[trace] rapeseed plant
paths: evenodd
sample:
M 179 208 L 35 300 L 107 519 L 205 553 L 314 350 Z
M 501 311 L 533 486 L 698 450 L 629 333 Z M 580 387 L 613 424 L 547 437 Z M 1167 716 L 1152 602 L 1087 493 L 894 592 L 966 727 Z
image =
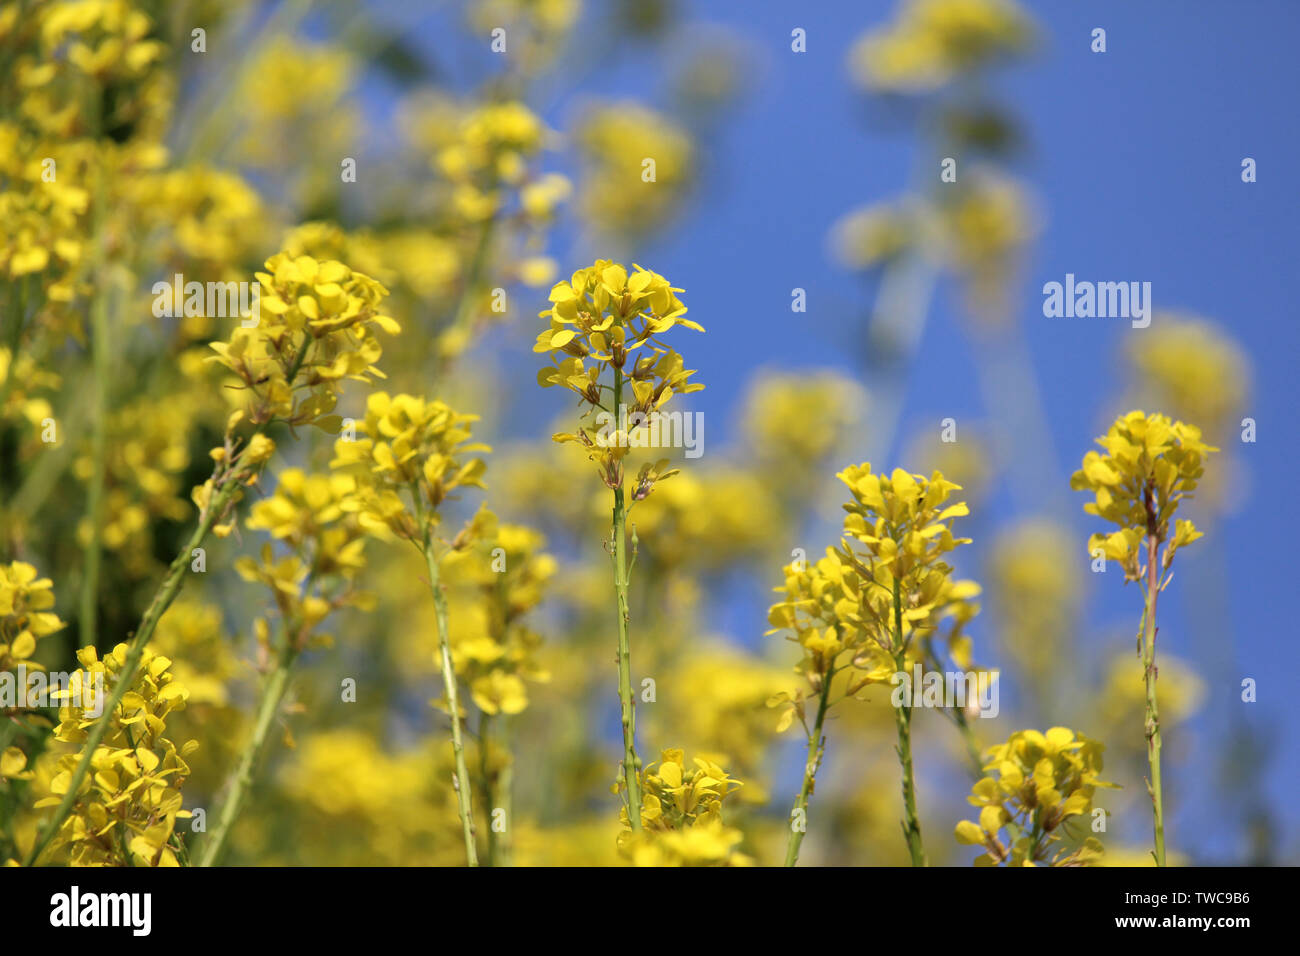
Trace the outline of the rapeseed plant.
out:
M 241 558 L 235 570 L 246 580 L 269 588 L 279 621 L 275 629 L 265 617 L 255 621 L 261 663 L 268 668 L 250 737 L 236 763 L 216 826 L 205 845 L 199 865 L 210 866 L 219 863 L 232 829 L 247 800 L 256 769 L 285 696 L 293 666 L 303 650 L 332 642 L 317 629 L 332 613 L 343 607 L 373 608 L 374 596 L 356 589 L 354 580 L 364 567 L 364 545 L 367 533 L 356 516 L 361 507 L 355 479 L 343 474 L 308 475 L 295 468 L 281 472 L 275 494 L 253 506 L 245 525 L 265 532 L 288 547 L 288 553 L 277 559 L 270 544 L 264 545 L 258 559 Z
M 378 282 L 335 261 L 319 262 L 306 256 L 292 259 L 281 253 L 266 262 L 269 272 L 256 274 L 262 288 L 261 315 L 250 325 L 240 324 L 226 342 L 213 342 L 214 360 L 234 374 L 240 405 L 228 416 L 223 443 L 209 452 L 214 462 L 213 476 L 191 493 L 200 518 L 187 543 L 175 556 L 144 614 L 128 647 L 123 676 L 117 681 L 105 711 L 111 714 L 131 685 L 158 622 L 179 593 L 193 556 L 210 534 L 226 537 L 235 527 L 231 513 L 244 488 L 254 483 L 276 446 L 265 430 L 274 422 L 337 429 L 340 419 L 330 416 L 345 377 L 367 382 L 382 351 L 371 324 L 392 334 L 401 330 L 397 323 L 377 310 L 386 290 Z M 91 728 L 88 745 L 73 773 L 73 782 L 28 854 L 26 864 L 35 863 L 71 811 L 75 795 L 90 768 L 91 757 L 109 726 L 106 717 Z M 244 421 L 255 426 L 246 441 L 235 431 Z
M 681 355 L 658 339 L 677 325 L 703 332 L 702 326 L 683 317 L 686 310 L 667 278 L 638 266 L 630 276 L 623 265 L 599 259 L 592 266 L 576 271 L 569 281 L 557 283 L 550 292 L 551 308 L 539 314 L 550 321 L 550 327 L 539 334 L 533 351 L 550 353 L 554 364 L 539 369 L 537 379 L 542 388 L 561 385 L 577 394 L 586 409 L 583 419 L 600 408 L 613 423 L 643 421 L 664 407 L 675 394 L 689 394 L 705 386 L 688 381 L 695 372 L 685 369 Z M 613 567 L 618 643 L 619 688 L 624 751 L 620 775 L 632 832 L 641 830 L 640 766 L 635 747 L 635 710 L 631 687 L 628 588 L 624 460 L 633 437 L 621 428 L 610 429 L 608 424 L 599 430 L 583 425 L 575 432 L 555 434 L 554 442 L 580 444 L 596 467 L 603 483 L 613 491 L 612 529 L 609 546 Z M 677 474 L 665 460 L 642 466 L 632 492 L 634 504 L 650 496 L 656 483 Z M 625 386 L 630 387 L 632 402 L 624 419 Z M 612 384 L 602 380 L 606 371 L 612 372 Z M 605 392 L 609 392 L 610 406 L 605 405 Z
M 458 413 L 442 402 L 410 395 L 375 392 L 368 397 L 366 421 L 358 429 L 368 437 L 337 440 L 332 466 L 356 477 L 361 496 L 355 508 L 360 524 L 375 533 L 411 542 L 423 555 L 436 611 L 440 664 L 446 697 L 456 766 L 452 782 L 457 794 L 468 865 L 478 866 L 470 780 L 466 767 L 458 686 L 450 646 L 447 603 L 441 580 L 441 563 L 449 553 L 466 549 L 491 531 L 485 513 L 480 513 L 449 543 L 439 542 L 435 535 L 440 522 L 440 510 L 450 494 L 462 487 L 483 487 L 484 461 L 462 456 L 491 449 L 484 445 L 471 443 L 471 424 L 477 417 Z M 409 495 L 410 509 L 403 500 L 402 494 Z
M 854 497 L 847 503 L 842 544 L 809 568 L 799 561 L 786 567 L 785 600 L 771 607 L 768 618 L 775 630 L 789 630 L 805 652 L 799 668 L 817 701 L 812 726 L 807 725 L 803 693 L 775 695 L 768 705 L 784 709 L 778 730 L 784 730 L 798 716 L 809 738 L 802 789 L 794 805 L 785 865 L 795 865 L 805 829 L 807 806 L 824 753 L 823 727 L 829 707 L 871 686 L 911 672 L 911 662 L 925 661 L 928 648 L 919 636 L 934 627 L 939 616 L 956 613 L 964 619 L 974 612 L 966 602 L 979 591 L 972 582 L 954 582 L 943 555 L 970 540 L 952 537 L 951 522 L 969 511 L 963 502 L 944 506 L 957 486 L 937 471 L 929 479 L 897 469 L 889 476 L 873 474 L 869 463 L 844 469 L 838 476 Z M 911 746 L 911 695 L 903 694 L 895 713 L 904 807 L 903 831 L 913 866 L 926 865 L 916 805 Z M 831 690 L 838 673 L 847 675 L 841 691 Z
M 1203 536 L 1189 519 L 1175 517 L 1181 500 L 1191 497 L 1204 473 L 1205 457 L 1219 450 L 1202 441 L 1200 428 L 1158 414 L 1134 410 L 1117 419 L 1098 441 L 1105 454 L 1091 451 L 1085 454 L 1081 469 L 1071 477 L 1071 489 L 1089 491 L 1094 497 L 1083 509 L 1116 525 L 1120 529 L 1109 534 L 1094 533 L 1087 544 L 1091 556 L 1120 562 L 1127 582 L 1140 581 L 1145 601 L 1137 639 L 1138 653 L 1142 660 L 1146 691 L 1144 730 L 1150 770 L 1148 785 L 1154 816 L 1154 857 L 1157 867 L 1166 865 L 1161 758 L 1162 741 L 1156 687 L 1158 672 L 1155 657 L 1157 598 L 1172 579 L 1171 567 L 1176 551 Z

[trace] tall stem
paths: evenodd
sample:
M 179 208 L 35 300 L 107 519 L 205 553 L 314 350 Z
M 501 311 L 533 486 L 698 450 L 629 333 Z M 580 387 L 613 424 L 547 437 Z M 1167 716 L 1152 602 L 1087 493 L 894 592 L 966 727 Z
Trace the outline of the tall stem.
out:
M 897 751 L 902 771 L 902 788 L 905 815 L 903 829 L 913 867 L 926 866 L 918 815 L 916 807 L 910 727 L 911 719 L 911 704 L 910 695 L 905 695 L 901 706 L 895 708 L 898 742 Z M 906 657 L 902 636 L 901 582 L 896 576 L 893 585 L 893 595 L 895 626 L 894 650 L 896 666 L 899 671 L 906 671 Z
M 438 562 L 434 554 L 430 525 L 426 521 L 424 534 L 423 547 L 434 603 L 438 635 L 438 649 L 442 676 L 448 700 L 456 773 L 453 784 L 457 794 L 468 867 L 478 867 L 476 834 L 472 813 L 471 789 L 472 783 L 467 771 L 462 734 L 458 688 L 449 645 L 448 616 L 446 600 L 440 580 Z
M 238 818 L 250 793 L 256 768 L 260 761 L 288 686 L 290 673 L 298 652 L 289 638 L 287 628 L 282 630 L 283 645 L 278 656 L 276 667 L 268 677 L 259 705 L 252 736 L 242 752 L 230 786 L 230 792 L 224 805 L 216 828 L 205 844 L 199 865 L 205 867 L 214 866 L 219 862 L 235 822 Z
M 92 407 L 91 470 L 87 492 L 86 520 L 89 526 L 89 536 L 84 546 L 83 567 L 78 618 L 79 638 L 82 646 L 95 646 L 97 642 L 97 609 L 101 564 L 101 544 L 106 463 L 107 425 L 109 411 L 110 343 L 108 302 L 111 291 L 108 279 L 105 227 L 107 216 L 104 177 L 100 175 L 96 189 L 96 218 L 95 293 L 90 305 L 92 368 Z
M 639 784 L 640 762 L 635 751 L 635 710 L 631 687 L 630 660 L 628 581 L 626 562 L 626 513 L 621 469 L 618 484 L 613 490 L 612 534 L 611 549 L 613 562 L 618 640 L 619 689 L 624 750 L 622 772 L 627 801 L 629 822 L 633 833 L 641 829 L 641 798 Z M 614 415 L 620 415 L 624 375 L 621 368 L 614 366 Z
M 824 719 L 828 708 L 829 690 L 835 672 L 833 663 L 823 677 L 816 718 L 807 742 L 807 758 L 802 786 L 791 812 L 791 831 L 788 839 L 785 866 L 792 867 L 796 864 L 806 828 L 807 809 L 810 796 L 814 790 L 816 774 L 824 754 L 825 740 L 823 734 Z M 802 811 L 799 828 L 794 825 L 794 819 Z
M 186 545 L 175 557 L 143 616 L 136 632 L 129 645 L 125 664 L 119 674 L 102 715 L 91 728 L 62 800 L 39 834 L 23 865 L 32 866 L 48 846 L 75 804 L 95 751 L 103 739 L 119 704 L 132 684 L 144 650 L 161 618 L 180 592 L 194 549 L 198 548 L 224 513 L 241 484 L 240 474 L 230 476 L 210 502 Z
M 1145 588 L 1145 597 L 1143 645 L 1143 659 L 1146 691 L 1145 732 L 1150 770 L 1149 789 L 1153 805 L 1154 823 L 1155 862 L 1160 868 L 1166 865 L 1161 767 L 1161 741 L 1156 691 L 1157 671 L 1155 663 L 1156 615 L 1157 598 L 1159 593 L 1157 555 L 1159 541 L 1157 536 L 1149 532 L 1147 536 L 1147 578 Z

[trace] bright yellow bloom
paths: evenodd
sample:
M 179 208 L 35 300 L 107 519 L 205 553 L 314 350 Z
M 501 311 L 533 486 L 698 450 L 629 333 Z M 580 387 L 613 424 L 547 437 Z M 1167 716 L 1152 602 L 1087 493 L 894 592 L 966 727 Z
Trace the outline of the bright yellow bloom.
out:
M 1090 554 L 1100 549 L 1107 558 L 1121 562 L 1129 579 L 1137 579 L 1142 538 L 1149 536 L 1158 544 L 1168 540 L 1162 566 L 1168 568 L 1177 549 L 1203 536 L 1188 519 L 1177 519 L 1171 540 L 1169 524 L 1181 500 L 1192 496 L 1203 473 L 1205 457 L 1219 449 L 1203 443 L 1200 429 L 1157 413 L 1149 414 L 1134 410 L 1116 420 L 1106 435 L 1096 440 L 1105 453 L 1089 452 L 1084 456 L 1082 468 L 1071 476 L 1071 489 L 1091 492 L 1095 499 L 1084 506 L 1085 511 L 1119 525 L 1119 530 L 1108 535 L 1092 534 L 1088 544 Z
M 0 564 L 0 670 L 11 671 L 21 664 L 30 669 L 41 669 L 31 658 L 35 652 L 38 639 L 57 632 L 66 626 L 62 620 L 48 609 L 54 606 L 53 584 L 49 578 L 38 578 L 36 567 L 25 562 L 16 561 L 6 565 Z
M 368 396 L 366 420 L 357 427 L 366 437 L 342 438 L 335 442 L 332 467 L 355 477 L 364 501 L 360 514 L 363 525 L 381 535 L 387 529 L 402 538 L 419 540 L 420 532 L 405 511 L 399 495 L 406 492 L 417 495 L 418 508 L 432 508 L 429 520 L 437 523 L 437 510 L 448 495 L 461 487 L 482 487 L 486 464 L 478 457 L 464 458 L 470 453 L 491 451 L 488 446 L 471 442 L 471 426 L 478 416 L 457 413 L 444 402 L 406 394 L 393 395 L 378 391 Z
M 106 715 L 108 730 L 95 752 L 74 808 L 51 844 L 51 850 L 66 848 L 71 865 L 118 866 L 177 866 L 180 840 L 175 831 L 176 819 L 191 816 L 182 806 L 181 788 L 190 771 L 184 759 L 198 747 L 193 740 L 179 748 L 165 736 L 167 715 L 184 708 L 189 692 L 170 674 L 171 661 L 146 649 L 131 687 L 112 714 Z M 70 744 L 81 744 L 126 664 L 127 645 L 119 644 L 101 660 L 92 646 L 77 652 L 83 668 L 75 673 L 67 690 L 59 692 L 66 702 L 60 708 L 56 739 Z M 81 756 L 75 751 L 59 757 L 59 771 L 50 784 L 50 795 L 36 802 L 35 808 L 59 805 Z M 98 681 L 103 690 L 92 691 Z
M 260 316 L 252 326 L 253 317 L 246 317 L 227 342 L 213 342 L 211 348 L 218 354 L 209 360 L 222 364 L 237 376 L 245 418 L 257 426 L 278 418 L 292 425 L 313 424 L 337 430 L 337 418 L 325 418 L 334 406 L 344 378 L 368 382 L 372 376 L 382 376 L 375 364 L 383 351 L 372 330 L 375 326 L 391 335 L 401 331 L 398 323 L 378 308 L 387 291 L 379 282 L 334 260 L 320 262 L 306 255 L 293 258 L 283 252 L 266 261 L 267 272 L 256 273 L 261 286 Z
M 724 800 L 743 785 L 716 763 L 698 757 L 687 767 L 682 749 L 669 749 L 662 752 L 660 761 L 649 765 L 640 774 L 642 801 L 641 810 L 642 832 L 633 834 L 625 808 L 620 812 L 624 830 L 620 838 L 620 851 L 638 866 L 734 866 L 750 864 L 749 858 L 734 852 L 734 847 L 744 839 L 741 833 L 724 825 L 722 811 Z
M 1101 843 L 1090 837 L 1080 843 L 1067 826 L 1072 818 L 1091 813 L 1095 788 L 1115 786 L 1101 780 L 1103 745 L 1063 727 L 1053 727 L 1045 733 L 1030 729 L 1011 734 L 1006 743 L 989 748 L 986 775 L 973 786 L 968 802 L 980 809 L 978 822 L 963 821 L 954 829 L 958 842 L 982 847 L 985 853 L 974 861 L 977 866 L 1005 865 L 1030 866 L 1046 863 L 1051 866 L 1093 865 L 1101 853 Z M 1004 828 L 1009 835 L 1009 845 L 999 837 Z
M 602 407 L 606 419 L 599 429 L 583 425 L 577 432 L 553 435 L 557 442 L 576 442 L 586 449 L 608 488 L 623 487 L 623 460 L 649 416 L 662 410 L 674 395 L 701 391 L 704 385 L 688 381 L 695 371 L 685 369 L 681 355 L 660 343 L 658 337 L 679 326 L 703 332 L 702 326 L 683 317 L 687 310 L 675 293 L 682 292 L 661 275 L 636 266 L 630 275 L 623 265 L 599 259 L 592 266 L 575 272 L 569 281 L 557 283 L 550 292 L 552 307 L 539 315 L 550 320 L 550 327 L 538 335 L 533 352 L 549 352 L 554 363 L 539 370 L 537 380 L 542 387 L 561 385 L 578 394 L 588 408 L 584 416 Z M 655 481 L 671 476 L 665 460 L 642 470 L 637 487 L 638 498 L 648 497 Z M 606 407 L 604 393 L 612 388 L 601 380 L 607 369 L 615 371 L 613 391 L 621 408 Z M 630 395 L 622 391 L 625 381 Z

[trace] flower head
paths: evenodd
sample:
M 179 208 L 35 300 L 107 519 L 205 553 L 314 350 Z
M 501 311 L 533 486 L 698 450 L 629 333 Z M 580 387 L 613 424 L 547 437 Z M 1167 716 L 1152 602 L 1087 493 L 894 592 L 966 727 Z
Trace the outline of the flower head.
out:
M 1159 413 L 1148 414 L 1134 410 L 1116 420 L 1104 436 L 1096 440 L 1105 452 L 1089 451 L 1084 457 L 1081 469 L 1071 476 L 1071 489 L 1092 492 L 1094 500 L 1083 505 L 1085 511 L 1114 523 L 1120 529 L 1108 535 L 1093 534 L 1088 545 L 1090 554 L 1100 549 L 1106 557 L 1122 562 L 1130 579 L 1138 577 L 1139 545 L 1146 535 L 1157 544 L 1169 540 L 1163 563 L 1167 568 L 1177 549 L 1202 536 L 1191 521 L 1177 518 L 1170 541 L 1170 524 L 1181 500 L 1192 496 L 1203 474 L 1205 457 L 1220 449 L 1205 444 L 1198 427 L 1173 420 Z
M 979 821 L 961 821 L 954 832 L 959 843 L 981 846 L 986 852 L 974 862 L 978 865 L 1032 866 L 1044 862 L 1054 866 L 1090 865 L 1101 855 L 1101 844 L 1091 837 L 1081 843 L 1068 832 L 1067 823 L 1073 818 L 1090 812 L 1096 788 L 1115 786 L 1101 780 L 1103 745 L 1065 727 L 1054 727 L 1043 733 L 1033 729 L 1012 733 L 1006 743 L 989 748 L 986 775 L 974 785 L 967 802 L 980 808 Z M 999 837 L 1004 828 L 1010 836 L 1010 846 Z

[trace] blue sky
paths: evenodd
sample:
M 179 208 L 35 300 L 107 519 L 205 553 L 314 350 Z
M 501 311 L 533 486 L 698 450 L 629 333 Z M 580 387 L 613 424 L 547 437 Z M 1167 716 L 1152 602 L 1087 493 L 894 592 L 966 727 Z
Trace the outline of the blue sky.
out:
M 1208 704 L 1190 730 L 1200 748 L 1219 738 L 1230 716 L 1271 739 L 1275 757 L 1255 782 L 1286 827 L 1280 845 L 1292 860 L 1300 844 L 1300 808 L 1291 797 L 1300 781 L 1295 757 L 1300 716 L 1289 695 L 1300 679 L 1289 598 L 1296 591 L 1286 538 L 1300 518 L 1291 484 L 1300 466 L 1295 443 L 1297 307 L 1285 283 L 1294 281 L 1300 197 L 1290 162 L 1300 153 L 1294 94 L 1300 87 L 1300 4 L 1288 2 L 1104 2 L 1031 4 L 1041 30 L 1039 49 L 1027 63 L 997 75 L 994 89 L 1024 125 L 1028 148 L 1013 169 L 1038 194 L 1044 226 L 1023 270 L 1017 313 L 1050 423 L 1060 489 L 1112 412 L 1125 383 L 1119 356 L 1126 336 L 1142 334 L 1121 321 L 1045 319 L 1041 284 L 1065 277 L 1151 281 L 1156 308 L 1192 311 L 1224 324 L 1254 363 L 1254 391 L 1248 413 L 1258 421 L 1258 442 L 1238 450 L 1252 493 L 1201 548 L 1220 549 L 1222 572 L 1191 566 L 1162 611 L 1161 644 L 1192 663 L 1210 687 Z M 727 442 L 746 383 L 759 368 L 838 368 L 859 374 L 864 355 L 847 333 L 869 304 L 872 287 L 835 264 L 828 250 L 827 231 L 848 209 L 904 192 L 916 161 L 917 138 L 905 123 L 883 129 L 851 86 L 845 63 L 850 46 L 863 30 L 890 17 L 897 4 L 832 0 L 798 5 L 703 0 L 679 5 L 690 23 L 722 25 L 741 39 L 749 55 L 745 94 L 707 135 L 702 182 L 677 225 L 638 251 L 635 258 L 686 288 L 691 313 L 710 330 L 690 343 L 689 361 L 709 384 L 696 403 L 710 421 L 709 443 Z M 920 343 L 926 361 L 909 378 L 903 421 L 987 418 L 956 295 L 941 287 Z M 1241 839 L 1200 772 L 1187 765 L 1173 770 L 1183 795 L 1172 825 L 1175 842 L 1208 858 L 1238 858 Z M 565 127 L 581 95 L 632 95 L 663 107 L 663 75 L 629 49 L 629 55 L 584 82 L 575 96 L 547 109 L 552 126 Z M 1131 633 L 1140 601 L 1135 589 L 1089 586 L 1085 633 Z M 1189 638 L 1187 594 L 1199 574 L 1226 573 L 1230 603 L 1208 637 Z M 421 28 L 422 42 L 446 64 L 489 71 L 494 63 L 478 40 Z M 724 608 L 728 629 L 762 633 L 763 607 Z M 1081 512 L 1083 495 L 1068 495 L 1068 515 L 1082 541 L 1095 527 Z M 995 524 L 1023 512 L 1010 492 L 997 496 Z M 1259 680 L 1259 704 L 1238 703 L 1240 678 Z M 793 316 L 788 305 L 794 286 L 808 290 L 808 313 Z M 1248 155 L 1258 162 L 1258 182 L 1242 184 L 1239 165 Z M 807 53 L 790 52 L 790 30 L 807 30 Z M 1107 29 L 1107 53 L 1090 52 L 1091 30 Z M 661 50 L 641 46 L 643 57 L 654 62 Z

